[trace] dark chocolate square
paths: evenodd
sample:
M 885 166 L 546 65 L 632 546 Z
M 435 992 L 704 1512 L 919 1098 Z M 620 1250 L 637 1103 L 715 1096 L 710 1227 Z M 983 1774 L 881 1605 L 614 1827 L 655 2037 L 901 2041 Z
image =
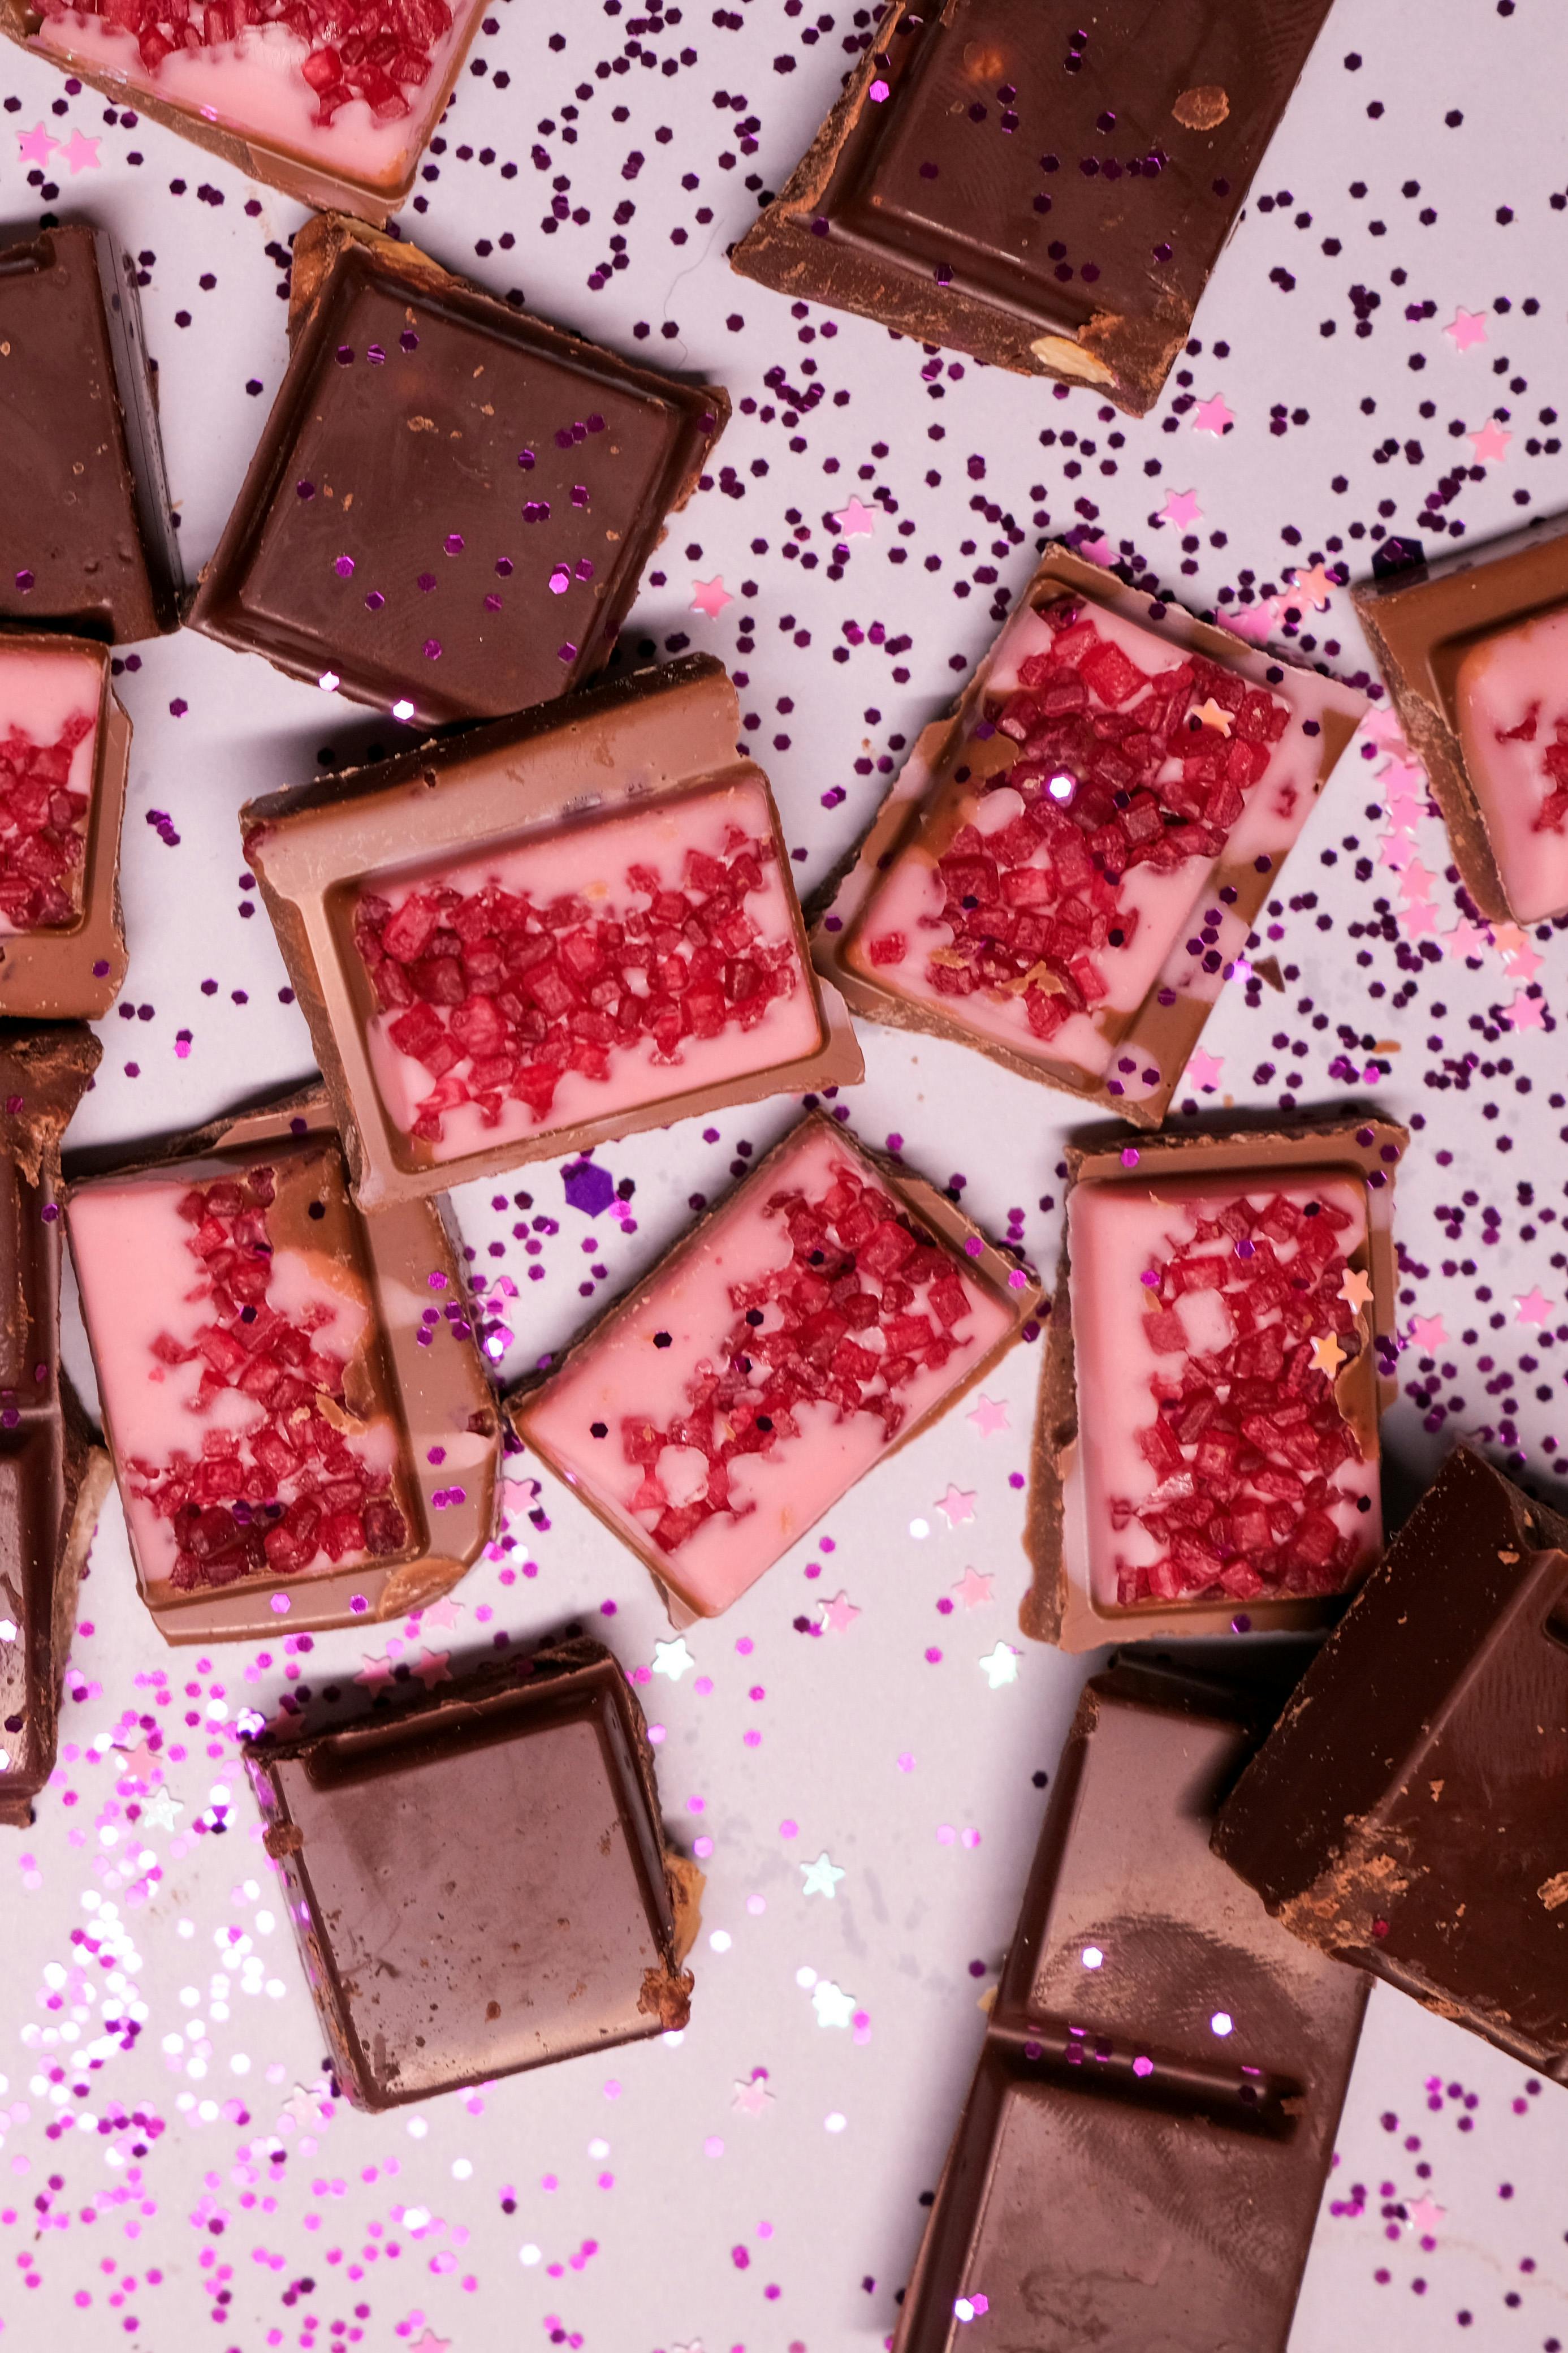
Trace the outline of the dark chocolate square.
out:
M 521 312 L 384 240 L 371 246 L 344 230 L 302 318 L 285 378 L 242 491 L 196 596 L 192 626 L 311 682 L 334 681 L 344 696 L 427 723 L 505 714 L 567 692 L 603 664 L 668 512 L 689 496 L 728 409 L 723 395 L 655 375 Z

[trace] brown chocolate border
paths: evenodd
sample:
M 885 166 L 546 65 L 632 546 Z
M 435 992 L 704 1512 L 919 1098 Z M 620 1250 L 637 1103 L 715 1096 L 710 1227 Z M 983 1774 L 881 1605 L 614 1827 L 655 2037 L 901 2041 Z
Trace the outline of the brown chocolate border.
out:
M 0 935 L 0 1015 L 37 1018 L 99 1018 L 111 1008 L 123 982 L 128 964 L 119 881 L 121 841 L 132 731 L 130 720 L 110 686 L 110 649 L 97 640 L 75 636 L 7 628 L 0 631 L 0 664 L 8 650 L 66 651 L 94 659 L 100 666 L 100 702 L 79 919 L 68 926 Z M 93 971 L 99 962 L 107 967 L 100 976 Z
M 912 843 L 980 713 L 999 644 L 1026 606 L 1037 610 L 1065 592 L 1079 595 L 1179 647 L 1214 659 L 1263 691 L 1278 692 L 1266 675 L 1272 669 L 1307 680 L 1324 694 L 1317 792 L 1321 794 L 1368 706 L 1360 692 L 1245 645 L 1227 632 L 1134 588 L 1060 543 L 1054 542 L 950 712 L 923 730 L 857 850 L 816 901 L 811 942 L 818 970 L 839 989 L 853 1012 L 899 1029 L 927 1032 L 965 1046 L 1016 1074 L 1105 1109 L 1139 1128 L 1158 1128 L 1169 1109 L 1193 1051 L 1218 1000 L 1179 994 L 1170 1008 L 1157 1005 L 1157 979 L 1120 1035 L 1155 1058 L 1163 1074 L 1161 1085 L 1142 1099 L 1113 1095 L 1089 1073 L 1028 1057 L 871 979 L 849 963 L 847 952 L 858 934 L 873 888 L 889 862 Z M 1237 890 L 1233 915 L 1250 931 L 1269 896 L 1279 890 L 1289 851 L 1259 876 L 1251 864 L 1226 869 L 1220 855 L 1209 871 Z
M 1076 1448 L 1079 1416 L 1070 1312 L 1070 1264 L 1064 1196 L 1063 1232 L 1032 1442 L 1023 1546 L 1033 1577 L 1018 1612 L 1025 1634 L 1074 1653 L 1116 1641 L 1235 1636 L 1235 1617 L 1245 1614 L 1256 1632 L 1320 1628 L 1341 1611 L 1346 1597 L 1278 1599 L 1105 1609 L 1093 1599 L 1086 1560 L 1074 1556 L 1063 1506 Z M 1079 1182 L 1145 1184 L 1152 1174 L 1220 1177 L 1255 1171 L 1269 1176 L 1298 1168 L 1340 1168 L 1363 1177 L 1376 1169 L 1388 1182 L 1369 1198 L 1369 1231 L 1364 1250 L 1373 1285 L 1372 1330 L 1358 1363 L 1373 1361 L 1377 1344 L 1394 1335 L 1398 1275 L 1390 1220 L 1397 1167 L 1409 1145 L 1409 1131 L 1377 1115 L 1350 1116 L 1293 1127 L 1232 1128 L 1170 1134 L 1132 1144 L 1092 1133 L 1067 1149 L 1068 1197 Z M 1394 1377 L 1377 1375 L 1374 1413 L 1385 1411 L 1398 1394 Z M 1380 1197 L 1389 1211 L 1380 1221 L 1371 1213 Z
M 250 1577 L 226 1588 L 151 1599 L 132 1544 L 139 1589 L 155 1625 L 170 1644 L 279 1638 L 285 1633 L 374 1625 L 415 1612 L 454 1587 L 480 1555 L 496 1529 L 499 1503 L 499 1421 L 495 1399 L 474 1345 L 444 1335 L 438 1349 L 417 1345 L 422 1309 L 433 1294 L 416 1286 L 428 1271 L 446 1275 L 444 1296 L 463 1303 L 470 1324 L 478 1320 L 468 1297 L 462 1251 L 434 1203 L 410 1202 L 358 1217 L 406 1457 L 408 1481 L 419 1516 L 416 1550 L 384 1563 L 373 1561 L 296 1578 Z M 312 1087 L 281 1098 L 266 1107 L 228 1116 L 172 1141 L 154 1154 L 103 1169 L 64 1187 L 61 1198 L 68 1218 L 74 1195 L 98 1181 L 174 1169 L 184 1162 L 222 1153 L 237 1154 L 306 1134 L 334 1131 L 325 1091 Z M 432 1464 L 417 1442 L 442 1430 L 456 1432 L 466 1404 L 468 1430 L 490 1440 L 489 1456 L 476 1466 Z M 433 1498 L 448 1488 L 456 1470 L 464 1482 L 464 1503 L 437 1509 Z M 287 1611 L 273 1611 L 274 1596 L 287 1597 Z M 104 1430 L 112 1453 L 114 1437 L 105 1412 Z
M 1040 1282 L 988 1240 L 977 1225 L 927 1180 L 863 1142 L 843 1122 L 815 1109 L 793 1124 L 741 1181 L 707 1209 L 649 1271 L 610 1301 L 547 1369 L 526 1377 L 502 1399 L 502 1410 L 516 1438 L 629 1550 L 641 1559 L 682 1623 L 724 1613 L 702 1607 L 684 1591 L 668 1556 L 647 1542 L 639 1544 L 588 1494 L 531 1435 L 527 1411 L 531 1398 L 599 1338 L 605 1328 L 659 1289 L 671 1271 L 704 1247 L 706 1231 L 715 1216 L 771 1180 L 777 1161 L 808 1126 L 826 1129 L 848 1154 L 870 1166 L 879 1182 L 961 1261 L 961 1271 L 1006 1306 L 1013 1324 L 961 1381 L 897 1436 L 863 1476 L 869 1476 L 888 1459 L 944 1416 L 989 1373 L 1020 1336 L 1024 1324 L 1040 1310 Z M 972 1239 L 981 1243 L 979 1256 L 968 1256 L 963 1246 Z M 1015 1290 L 1008 1279 L 1021 1271 L 1027 1279 Z
M 858 1082 L 864 1063 L 839 993 L 818 977 L 793 884 L 789 854 L 765 772 L 733 750 L 741 719 L 734 686 L 718 660 L 691 655 L 371 767 L 247 805 L 240 817 L 247 863 L 257 875 L 340 1124 L 357 1200 L 364 1207 L 411 1199 L 730 1106 Z M 448 1161 L 425 1160 L 388 1116 L 371 1068 L 363 1030 L 374 1007 L 364 973 L 343 950 L 343 915 L 333 905 L 349 888 L 421 858 L 480 854 L 530 831 L 592 814 L 597 820 L 740 781 L 762 786 L 805 986 L 812 990 L 819 1027 L 816 1050 L 788 1063 L 761 1067 L 730 1083 L 685 1088 L 630 1111 L 540 1130 Z M 596 730 L 620 712 L 640 710 L 645 722 L 637 762 L 617 774 L 591 756 Z M 686 737 L 696 737 L 688 767 L 679 766 Z

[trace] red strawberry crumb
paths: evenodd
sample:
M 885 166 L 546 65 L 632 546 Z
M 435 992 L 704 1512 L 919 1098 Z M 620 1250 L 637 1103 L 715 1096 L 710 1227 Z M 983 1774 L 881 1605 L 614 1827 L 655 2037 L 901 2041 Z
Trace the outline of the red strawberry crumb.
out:
M 54 744 L 41 746 L 14 726 L 0 743 L 0 912 L 17 931 L 58 927 L 74 922 L 81 912 L 81 875 L 85 856 L 89 797 L 68 788 L 73 752 L 92 733 L 93 718 L 79 713 L 67 722 Z

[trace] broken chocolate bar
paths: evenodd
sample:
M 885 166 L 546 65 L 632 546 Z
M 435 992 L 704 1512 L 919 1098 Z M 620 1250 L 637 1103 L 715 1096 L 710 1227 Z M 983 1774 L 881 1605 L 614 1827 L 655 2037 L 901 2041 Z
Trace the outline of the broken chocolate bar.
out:
M 131 725 L 110 685 L 110 656 L 100 644 L 65 637 L 16 633 L 0 636 L 0 1012 L 12 1016 L 93 1018 L 110 1009 L 124 976 L 127 961 L 118 882 L 121 831 L 131 744 Z
M 995 1362 L 1037 1303 L 1037 1287 L 1022 1267 L 1010 1266 L 935 1189 L 868 1153 L 826 1115 L 809 1113 L 639 1286 L 592 1327 L 540 1385 L 515 1393 L 508 1407 L 515 1431 L 647 1565 L 668 1592 L 700 1617 L 729 1607 L 889 1451 L 926 1426 Z
M 1393 1186 L 1406 1132 L 1371 1118 L 1339 1125 L 1192 1134 L 1069 1150 L 1067 1218 L 1033 1451 L 1026 1535 L 1035 1582 L 1019 1618 L 1025 1631 L 1075 1651 L 1120 1638 L 1192 1636 L 1316 1626 L 1377 1556 L 1382 1542 L 1377 1417 L 1391 1399 L 1395 1275 L 1392 1234 Z
M 296 239 L 290 361 L 238 501 L 196 595 L 191 625 L 231 646 L 262 654 L 287 673 L 423 723 L 503 715 L 565 693 L 605 662 L 668 516 L 690 496 L 729 411 L 725 395 L 651 374 L 507 305 L 412 251 L 342 220 L 315 220 Z
M 86 1028 L 0 1024 L 0 1823 L 24 1827 L 55 1766 L 58 1709 L 81 1578 L 98 1513 L 112 1475 L 59 1361 L 60 1227 L 57 1206 L 60 1137 L 90 1079 L 102 1050 Z
M 170 1642 L 224 1640 L 397 1618 L 437 1598 L 471 1567 L 492 1533 L 497 1498 L 497 1418 L 472 1335 L 458 1252 L 434 1204 L 405 1203 L 367 1220 L 352 1205 L 341 1145 L 319 1092 L 186 1137 L 158 1160 L 71 1186 L 66 1198 L 69 1240 L 142 1597 Z
M 812 937 L 819 967 L 864 1017 L 967 1042 L 1013 1071 L 1108 1105 L 1142 1127 L 1161 1124 L 1205 1023 L 1298 834 L 1366 705 L 1362 696 L 1309 671 L 1287 667 L 1138 592 L 1063 547 L 1055 545 L 951 716 L 923 733 Z
M 0 31 L 103 93 L 201 145 L 249 175 L 313 206 L 335 204 L 379 223 L 407 198 L 428 139 L 443 112 L 482 14 L 479 0 L 374 0 L 356 12 L 330 0 L 208 0 L 197 9 L 180 0 L 0 0 Z
M 1568 515 L 1359 586 L 1352 595 L 1414 754 L 1424 765 L 1447 825 L 1462 881 L 1481 915 L 1531 924 L 1568 912 Z
M 604 1646 L 580 1638 L 531 1654 L 494 1659 L 402 1708 L 383 1710 L 340 1729 L 252 1744 L 246 1760 L 339 2083 L 355 2106 L 376 2110 L 686 2026 L 692 1980 L 682 1962 L 697 1930 L 701 1873 L 666 1845 L 644 1718 L 623 1670 Z
M 107 230 L 69 225 L 42 229 L 32 241 L 0 250 L 0 431 L 7 452 L 5 496 L 0 503 L 0 616 L 36 628 L 63 628 L 121 644 L 148 638 L 176 626 L 181 574 L 140 321 L 135 269 Z
M 1031 0 L 952 0 L 938 10 L 895 0 L 810 150 L 731 256 L 737 271 L 793 297 L 857 311 L 900 332 L 1026 374 L 1085 385 L 1135 417 L 1152 407 L 1188 336 L 1194 313 L 1328 11 L 1329 0 L 1274 0 L 1266 20 L 1240 16 L 1226 0 L 1110 0 L 1083 19 L 1045 20 Z
M 1284 2353 L 1361 2028 L 1367 1979 L 1303 1950 L 1207 1850 L 1215 1807 L 1259 1737 L 1252 1701 L 1226 1686 L 1124 1664 L 1088 1684 L 1058 1773 L 1023 1909 L 893 2342 L 897 2353 L 954 2353 L 971 2341 L 1039 2353 L 1093 2347 L 1131 2353 Z
M 1568 1522 L 1528 1498 L 1479 1457 L 1457 1449 L 1323 1650 L 1220 1816 L 1214 1847 L 1305 1944 L 1367 1970 L 1552 2079 L 1568 2084 Z
M 734 689 L 719 662 L 696 655 L 338 778 L 252 804 L 243 814 L 247 863 L 258 876 L 339 1118 L 360 1202 L 406 1198 L 732 1103 L 858 1081 L 862 1063 L 843 1004 L 813 969 L 767 778 L 734 750 L 741 720 Z

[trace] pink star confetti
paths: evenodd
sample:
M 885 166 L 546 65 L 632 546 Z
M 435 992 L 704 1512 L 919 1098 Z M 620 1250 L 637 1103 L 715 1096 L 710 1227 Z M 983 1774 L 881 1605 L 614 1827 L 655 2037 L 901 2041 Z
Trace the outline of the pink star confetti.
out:
M 1410 865 L 1416 858 L 1415 845 L 1406 833 L 1392 831 L 1380 838 L 1379 849 L 1380 862 L 1397 871 Z
M 734 597 L 726 590 L 721 575 L 709 581 L 694 580 L 692 584 L 693 594 L 689 609 L 701 612 L 710 617 L 717 617 Z
M 1392 706 L 1374 706 L 1361 722 L 1362 729 L 1371 741 L 1390 750 L 1399 756 L 1408 757 L 1408 748 L 1398 714 Z
M 453 2353 L 452 2341 L 437 2339 L 427 2325 L 421 2337 L 411 2348 L 411 2353 Z
M 1006 1430 L 1010 1428 L 1008 1409 L 1005 1402 L 993 1400 L 982 1394 L 974 1409 L 965 1418 L 985 1438 Z
M 846 1593 L 841 1591 L 833 1598 L 820 1602 L 821 1623 L 825 1630 L 846 1633 L 862 1613 L 859 1608 L 850 1602 Z
M 100 141 L 75 132 L 69 142 L 61 147 L 60 153 L 73 176 L 82 170 L 100 167 L 98 149 Z
M 1430 1353 L 1447 1345 L 1447 1336 L 1443 1318 L 1440 1314 L 1433 1317 L 1413 1316 L 1409 1327 L 1409 1340 L 1423 1352 Z
M 972 1521 L 974 1517 L 975 1492 L 958 1491 L 951 1482 L 944 1495 L 937 1499 L 934 1508 L 942 1513 L 951 1527 Z
M 1103 534 L 1086 537 L 1078 543 L 1078 552 L 1090 562 L 1108 567 L 1114 563 L 1118 551 Z
M 1461 306 L 1457 308 L 1453 320 L 1442 331 L 1452 339 L 1457 352 L 1462 353 L 1476 345 L 1485 343 L 1489 341 L 1485 313 L 1468 313 Z
M 864 505 L 858 498 L 853 495 L 845 509 L 834 512 L 832 518 L 843 537 L 847 538 L 858 535 L 873 535 L 875 522 L 875 512 Z
M 416 1621 L 422 1631 L 449 1629 L 456 1625 L 466 1606 L 456 1602 L 447 1594 L 434 1602 L 426 1606 L 417 1613 Z
M 1527 1294 L 1515 1297 L 1516 1321 L 1522 1324 L 1544 1326 L 1552 1312 L 1553 1303 L 1536 1286 Z
M 439 1682 L 450 1680 L 449 1654 L 436 1652 L 426 1648 L 422 1651 L 420 1660 L 414 1664 L 413 1671 L 428 1690 Z
M 1234 413 L 1230 411 L 1222 396 L 1216 395 L 1198 404 L 1194 415 L 1192 429 L 1209 432 L 1222 438 L 1235 422 Z
M 965 1611 L 988 1604 L 993 1599 L 994 1576 L 978 1572 L 972 1567 L 966 1568 L 961 1580 L 951 1590 Z
M 1545 1003 L 1539 997 L 1521 989 L 1505 1010 L 1510 1027 L 1516 1031 L 1544 1028 Z
M 41 122 L 31 131 L 18 133 L 18 145 L 21 161 L 40 165 L 46 163 L 50 153 L 58 143 Z
M 155 1755 L 144 1736 L 134 1748 L 121 1752 L 120 1776 L 137 1778 L 146 1785 L 151 1784 Z
M 374 1693 L 391 1679 L 394 1670 L 394 1662 L 385 1652 L 379 1654 L 363 1653 L 363 1665 L 353 1680 Z
M 1249 607 L 1230 608 L 1224 616 L 1225 626 L 1234 634 L 1249 642 L 1261 643 L 1272 633 L 1277 622 L 1276 599 L 1267 598 Z
M 755 2116 L 763 2116 L 774 2098 L 767 2084 L 765 2069 L 754 2069 L 750 2078 L 734 2082 L 732 2093 L 732 2107 L 743 2114 Z
M 1456 959 L 1479 958 L 1489 944 L 1485 932 L 1467 918 L 1461 917 L 1458 923 L 1441 938 L 1446 954 Z
M 1417 2231 L 1429 2235 L 1435 2232 L 1438 2223 L 1446 2218 L 1447 2211 L 1425 2193 L 1422 2198 L 1408 2204 L 1406 2208 L 1407 2219 Z
M 1437 878 L 1432 871 L 1426 869 L 1416 857 L 1405 863 L 1400 874 L 1400 887 L 1408 901 L 1426 902 L 1430 897 L 1432 886 Z
M 1224 1058 L 1214 1057 L 1199 1047 L 1191 1055 L 1186 1068 L 1185 1083 L 1193 1089 L 1202 1092 L 1215 1092 L 1224 1067 Z
M 1169 492 L 1158 517 L 1160 522 L 1188 528 L 1205 518 L 1194 491 L 1173 491 Z
M 1472 442 L 1476 461 L 1484 464 L 1500 461 L 1504 458 L 1513 437 L 1500 427 L 1495 419 L 1489 419 L 1480 430 L 1467 436 Z
M 1428 902 L 1415 902 L 1401 910 L 1400 920 L 1407 934 L 1413 938 L 1431 934 L 1436 932 L 1438 910 Z
M 1329 578 L 1325 566 L 1320 561 L 1308 571 L 1298 571 L 1289 577 L 1285 601 L 1288 606 L 1300 610 L 1308 607 L 1314 610 L 1326 610 L 1337 584 Z

